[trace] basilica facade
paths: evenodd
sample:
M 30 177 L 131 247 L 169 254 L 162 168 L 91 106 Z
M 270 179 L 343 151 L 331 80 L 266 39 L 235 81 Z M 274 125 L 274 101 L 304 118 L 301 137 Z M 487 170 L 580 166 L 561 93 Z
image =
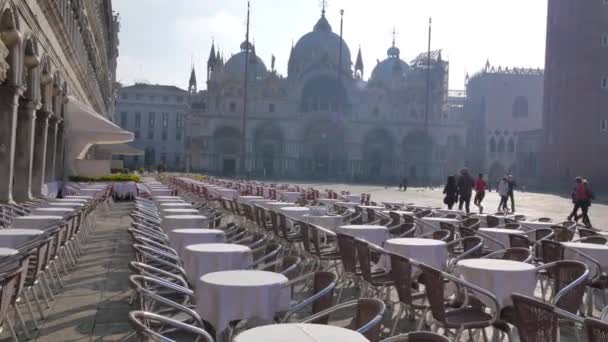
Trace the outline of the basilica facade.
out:
M 208 77 L 206 90 L 198 91 L 194 68 L 190 77 L 191 110 L 186 119 L 186 161 L 189 171 L 222 175 L 247 174 L 253 177 L 286 178 L 351 181 L 394 182 L 407 177 L 412 184 L 419 182 L 441 182 L 464 166 L 465 124 L 460 112 L 450 110 L 448 91 L 449 62 L 442 59 L 441 51 L 423 52 L 408 63 L 404 59 L 394 41 L 389 47 L 383 60 L 379 60 L 367 78 L 359 49 L 354 64 L 350 49 L 322 14 L 311 31 L 300 38 L 291 50 L 287 76 L 281 76 L 275 71 L 273 58 L 270 69 L 257 54 L 254 45 L 244 41 L 239 51 L 226 60 L 213 46 L 207 64 Z

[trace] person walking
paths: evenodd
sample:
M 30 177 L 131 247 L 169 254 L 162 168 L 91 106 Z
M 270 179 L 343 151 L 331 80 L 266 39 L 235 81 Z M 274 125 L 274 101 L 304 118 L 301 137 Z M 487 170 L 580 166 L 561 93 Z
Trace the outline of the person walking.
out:
M 474 203 L 479 209 L 480 214 L 482 214 L 484 208 L 482 204 L 483 200 L 485 196 L 485 192 L 488 187 L 488 186 L 487 182 L 483 179 L 483 174 L 479 173 L 478 178 L 475 182 L 475 187 L 476 194 L 474 199 Z
M 577 222 L 582 218 L 583 224 L 587 227 L 592 227 L 590 220 L 588 216 L 588 212 L 591 202 L 594 198 L 593 192 L 592 192 L 587 180 L 580 177 L 575 178 L 575 186 L 572 193 L 572 199 L 574 206 L 573 210 L 568 217 L 569 221 L 573 219 Z M 578 213 L 579 208 L 583 212 L 579 217 Z
M 474 180 L 470 175 L 468 169 L 462 169 L 461 173 L 457 183 L 458 187 L 459 199 L 459 210 L 463 210 L 463 204 L 468 215 L 470 212 L 470 202 L 472 194 L 472 190 L 474 186 Z
M 500 197 L 500 201 L 497 212 L 507 212 L 509 211 L 507 203 L 508 202 L 509 192 L 509 186 L 508 179 L 507 177 L 503 177 L 501 181 L 498 184 L 497 191 Z
M 445 205 L 446 204 L 449 210 L 452 210 L 454 205 L 458 199 L 458 189 L 456 181 L 456 177 L 453 175 L 449 175 L 451 176 L 448 176 L 446 184 L 443 191 L 443 194 L 445 194 L 444 201 L 443 199 Z
M 511 202 L 511 210 L 514 214 L 515 212 L 515 205 L 514 194 L 514 190 L 517 185 L 512 175 L 508 175 L 507 180 L 509 189 L 508 190 L 508 196 Z

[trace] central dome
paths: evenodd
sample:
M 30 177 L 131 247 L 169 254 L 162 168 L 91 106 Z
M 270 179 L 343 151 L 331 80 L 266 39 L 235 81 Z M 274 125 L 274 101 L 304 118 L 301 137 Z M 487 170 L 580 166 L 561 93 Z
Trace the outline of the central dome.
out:
M 323 14 L 314 27 L 312 32 L 308 33 L 299 39 L 292 51 L 291 62 L 288 68 L 288 75 L 294 75 L 304 71 L 309 65 L 326 60 L 334 66 L 338 66 L 339 62 L 340 46 L 342 46 L 342 70 L 350 75 L 351 71 L 351 56 L 350 51 L 346 43 L 337 34 L 332 31 L 332 28 L 324 14 Z

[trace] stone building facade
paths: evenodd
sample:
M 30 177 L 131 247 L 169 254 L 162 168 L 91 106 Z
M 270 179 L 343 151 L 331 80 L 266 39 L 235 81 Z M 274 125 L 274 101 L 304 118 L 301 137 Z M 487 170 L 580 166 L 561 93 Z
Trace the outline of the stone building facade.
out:
M 117 37 L 118 21 L 112 10 L 111 1 L 97 0 L 90 1 L 74 0 L 1 0 L 0 8 L 0 161 L 0 202 L 26 201 L 35 196 L 41 196 L 45 184 L 63 178 L 66 141 L 70 134 L 66 115 L 69 99 L 83 104 L 96 113 L 107 116 L 113 111 L 114 87 L 118 41 Z
M 190 107 L 188 92 L 175 86 L 155 85 L 141 83 L 121 88 L 118 93 L 114 121 L 123 128 L 133 132 L 135 139 L 130 145 L 146 152 L 143 156 L 125 156 L 120 158 L 124 160 L 124 166 L 133 170 L 141 168 L 152 170 L 162 169 L 169 171 L 184 171 L 185 165 L 184 143 L 185 139 L 185 120 Z
M 608 185 L 608 88 L 608 1 L 602 0 L 587 1 L 565 0 L 550 0 L 548 8 L 544 97 L 544 121 L 545 133 L 543 146 L 544 150 L 543 173 L 547 186 L 562 191 L 570 188 L 575 176 L 587 177 L 597 192 L 606 192 Z
M 493 185 L 507 173 L 513 174 L 522 184 L 537 185 L 539 172 L 540 146 L 538 139 L 542 134 L 543 82 L 543 70 L 535 69 L 492 67 L 488 61 L 484 69 L 467 79 L 464 110 L 467 123 L 467 157 L 467 165 L 475 172 L 485 173 Z
M 284 177 L 326 180 L 392 182 L 407 176 L 412 183 L 427 181 L 441 182 L 447 174 L 455 173 L 464 163 L 464 125 L 461 117 L 451 115 L 448 105 L 448 81 L 449 63 L 442 59 L 441 51 L 432 51 L 429 61 L 426 51 L 408 63 L 403 60 L 400 50 L 393 41 L 383 60 L 379 60 L 367 81 L 360 49 L 353 65 L 349 48 L 322 14 L 312 31 L 302 36 L 292 48 L 288 64 L 288 75 L 284 77 L 275 72 L 273 57 L 269 70 L 250 42 L 241 44 L 240 51 L 226 60 L 213 46 L 208 61 L 207 90 L 196 91 L 196 82 L 190 85 L 192 107 L 187 124 L 188 166 L 190 170 L 220 174 L 246 173 L 258 177 Z M 245 132 L 245 162 L 242 170 L 243 143 L 244 81 L 246 64 L 248 72 Z M 428 122 L 426 117 L 428 102 Z

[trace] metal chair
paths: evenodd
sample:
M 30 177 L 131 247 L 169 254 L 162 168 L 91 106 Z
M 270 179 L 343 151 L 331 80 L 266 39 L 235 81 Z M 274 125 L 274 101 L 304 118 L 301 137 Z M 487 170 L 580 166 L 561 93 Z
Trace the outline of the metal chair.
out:
M 407 334 L 395 336 L 383 340 L 380 342 L 452 342 L 447 337 L 431 332 L 417 331 L 419 332 L 412 332 Z
M 554 312 L 554 306 L 534 298 L 517 294 L 512 294 L 511 296 L 513 303 L 515 315 L 515 324 L 518 329 L 520 340 L 524 342 L 532 341 L 553 342 L 558 342 L 558 317 Z
M 199 327 L 184 323 L 153 313 L 142 311 L 131 311 L 129 314 L 129 319 L 139 337 L 144 340 L 175 341 L 169 337 L 174 334 L 178 334 L 179 338 L 184 338 L 183 334 L 191 335 L 188 340 L 204 342 L 214 342 L 213 337 L 206 331 Z M 149 326 L 158 327 L 163 327 L 163 330 L 157 331 Z

